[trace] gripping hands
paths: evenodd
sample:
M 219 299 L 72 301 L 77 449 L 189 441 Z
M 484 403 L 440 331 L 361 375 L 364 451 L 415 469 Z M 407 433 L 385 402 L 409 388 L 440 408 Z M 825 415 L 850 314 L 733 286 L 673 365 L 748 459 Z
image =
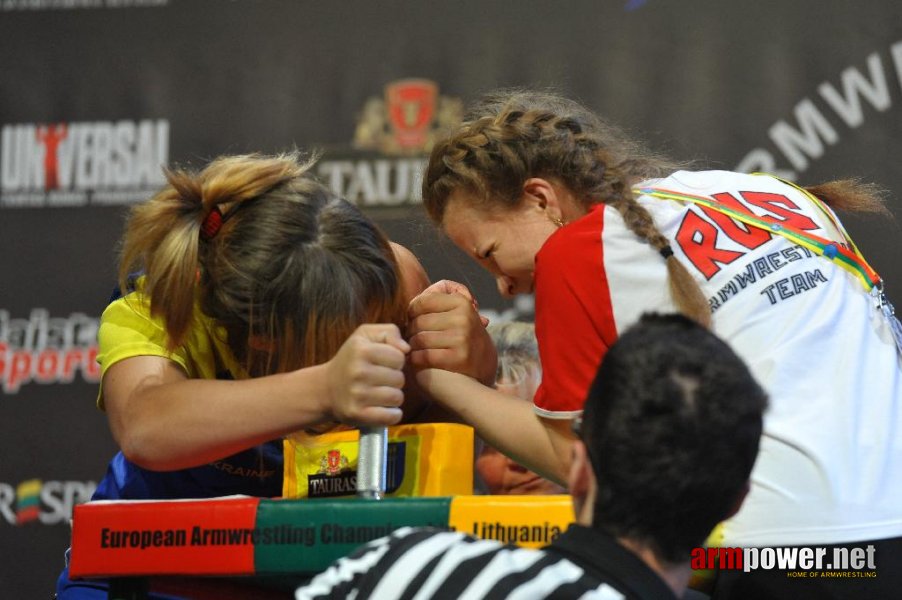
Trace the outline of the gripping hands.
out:
M 370 324 L 359 326 L 327 364 L 328 403 L 323 412 L 332 420 L 352 425 L 375 426 L 397 424 L 402 418 L 405 378 L 403 371 L 408 354 L 415 370 L 439 369 L 473 377 L 486 385 L 494 384 L 497 360 L 495 348 L 485 328 L 487 321 L 479 315 L 475 299 L 465 285 L 444 280 L 430 286 L 410 302 L 408 316 L 409 345 L 403 338 L 397 326 L 390 324 Z
M 398 423 L 402 417 L 401 406 L 404 400 L 403 388 L 405 381 L 403 371 L 406 355 L 410 350 L 409 344 L 402 338 L 398 327 L 392 324 L 368 324 L 359 326 L 327 364 L 328 405 L 324 411 L 336 421 L 353 425 L 390 425 Z
M 411 301 L 408 312 L 409 321 L 408 332 L 411 349 L 410 360 L 416 369 L 436 368 L 463 374 L 474 378 L 486 385 L 493 385 L 496 373 L 497 357 L 494 345 L 485 329 L 489 321 L 478 314 L 478 305 L 467 287 L 457 282 L 442 280 L 432 285 Z

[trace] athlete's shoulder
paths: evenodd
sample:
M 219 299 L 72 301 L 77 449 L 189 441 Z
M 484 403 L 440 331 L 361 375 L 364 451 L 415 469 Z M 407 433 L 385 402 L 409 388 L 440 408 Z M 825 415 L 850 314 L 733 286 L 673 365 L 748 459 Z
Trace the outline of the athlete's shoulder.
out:
M 133 292 L 114 300 L 107 305 L 101 316 L 101 329 L 104 325 L 127 326 L 133 326 L 141 324 L 142 328 L 155 321 L 151 316 L 149 299 L 140 292 Z
M 752 187 L 761 183 L 763 178 L 759 175 L 723 170 L 704 170 L 698 171 L 678 170 L 662 178 L 643 181 L 633 189 L 640 191 L 644 188 L 648 187 L 681 191 L 688 193 L 704 194 L 709 192 L 734 188 Z
M 117 285 L 112 292 L 108 301 L 107 305 L 102 313 L 101 322 L 125 319 L 130 320 L 136 318 L 150 320 L 150 300 L 144 293 L 144 286 L 145 276 L 141 273 L 129 274 L 124 288 Z
M 577 256 L 586 256 L 586 250 L 590 248 L 601 244 L 601 237 L 604 227 L 606 206 L 601 203 L 592 207 L 587 214 L 574 221 L 567 224 L 553 233 L 541 248 L 537 256 L 537 260 L 555 262 L 559 259 L 571 259 Z

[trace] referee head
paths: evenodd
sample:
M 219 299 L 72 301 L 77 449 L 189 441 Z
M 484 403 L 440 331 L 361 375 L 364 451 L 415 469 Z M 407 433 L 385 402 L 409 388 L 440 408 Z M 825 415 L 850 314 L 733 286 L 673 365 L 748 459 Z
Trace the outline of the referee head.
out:
M 653 553 L 659 561 L 672 564 L 687 561 L 693 548 L 701 545 L 716 524 L 737 512 L 747 492 L 750 473 L 758 451 L 766 396 L 743 362 L 730 347 L 711 332 L 684 316 L 647 314 L 619 338 L 606 355 L 589 392 L 582 417 L 575 422 L 579 440 L 575 441 L 569 481 L 578 521 L 601 530 L 636 550 L 639 546 Z

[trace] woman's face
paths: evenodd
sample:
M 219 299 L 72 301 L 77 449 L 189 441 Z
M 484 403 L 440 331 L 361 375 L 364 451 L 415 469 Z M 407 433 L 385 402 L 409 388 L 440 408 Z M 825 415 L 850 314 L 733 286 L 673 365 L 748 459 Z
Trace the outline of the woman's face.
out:
M 475 462 L 475 469 L 485 484 L 489 494 L 496 495 L 535 495 L 566 494 L 565 490 L 560 486 L 528 470 L 492 447 L 485 444 L 481 453 Z
M 529 470 L 486 443 L 475 462 L 475 470 L 485 484 L 488 493 L 494 495 L 534 495 L 567 494 L 565 489 Z M 498 391 L 531 403 L 541 377 L 535 370 L 524 378 L 518 381 L 499 380 L 495 386 Z
M 480 200 L 471 193 L 459 190 L 451 195 L 443 216 L 443 229 L 450 239 L 461 249 L 494 275 L 500 293 L 505 297 L 532 292 L 536 254 L 548 238 L 557 228 L 549 217 L 544 208 L 527 196 L 516 209 L 499 208 L 486 210 L 476 208 Z

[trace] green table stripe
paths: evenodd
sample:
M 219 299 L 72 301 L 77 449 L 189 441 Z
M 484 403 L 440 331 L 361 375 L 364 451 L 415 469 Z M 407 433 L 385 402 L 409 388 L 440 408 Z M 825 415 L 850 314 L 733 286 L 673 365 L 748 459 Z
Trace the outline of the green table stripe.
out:
M 255 572 L 259 574 L 296 573 L 319 573 L 336 559 L 346 555 L 365 542 L 381 537 L 400 527 L 409 526 L 425 526 L 448 527 L 451 497 L 431 498 L 389 498 L 378 501 L 346 499 L 261 500 L 257 510 L 255 556 Z

